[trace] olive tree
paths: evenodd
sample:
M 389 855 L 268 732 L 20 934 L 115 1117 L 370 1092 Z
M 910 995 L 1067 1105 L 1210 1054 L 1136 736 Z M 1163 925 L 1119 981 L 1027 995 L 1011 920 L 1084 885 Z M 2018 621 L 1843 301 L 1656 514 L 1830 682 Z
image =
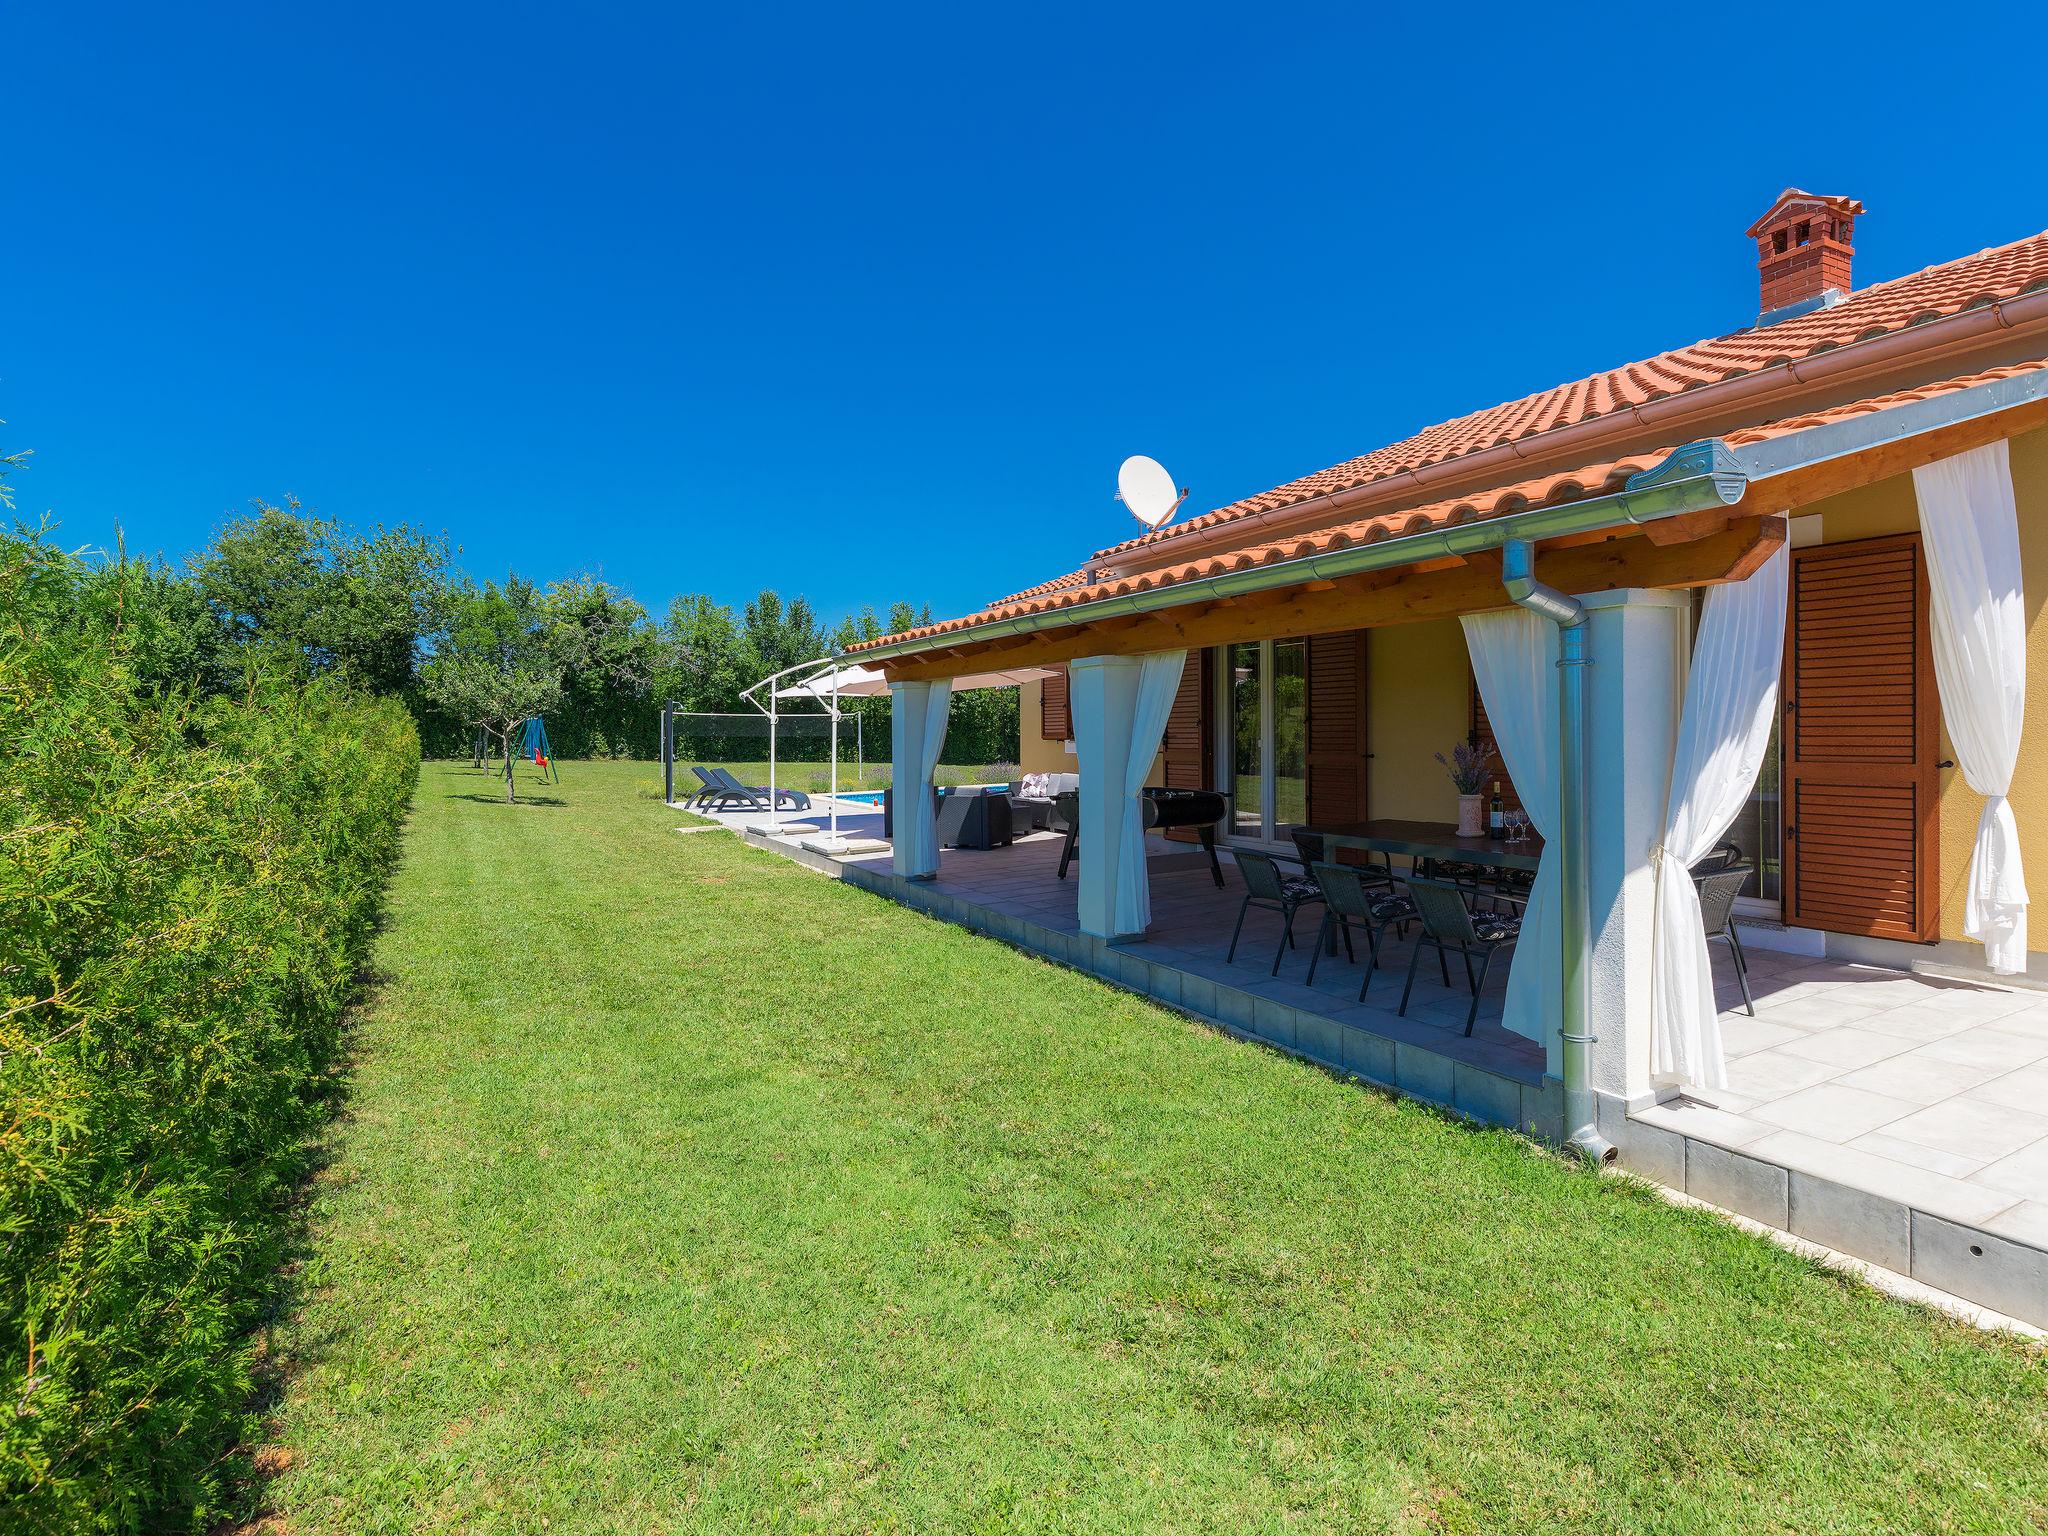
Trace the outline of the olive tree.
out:
M 532 585 L 510 579 L 503 590 L 488 585 L 456 602 L 448 634 L 421 674 L 426 694 L 434 704 L 468 727 L 482 729 L 497 740 L 502 749 L 507 803 L 514 801 L 513 734 L 526 719 L 556 710 L 563 697 L 564 664 L 557 639 Z

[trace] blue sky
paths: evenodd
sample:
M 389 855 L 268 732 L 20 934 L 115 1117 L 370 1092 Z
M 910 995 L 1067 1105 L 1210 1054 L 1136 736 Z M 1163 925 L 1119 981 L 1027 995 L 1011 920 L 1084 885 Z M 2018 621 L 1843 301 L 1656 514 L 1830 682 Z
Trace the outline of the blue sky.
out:
M 1428 8 L 1404 24 L 1360 8 L 616 7 L 414 5 L 17 8 L 6 24 L 0 446 L 35 450 L 17 485 L 22 516 L 52 515 L 64 542 L 188 554 L 249 499 L 291 495 L 354 524 L 408 521 L 447 531 L 479 576 L 603 574 L 658 609 L 677 591 L 806 593 L 828 615 L 905 596 L 950 614 L 1063 571 L 1136 529 L 1113 496 L 1116 464 L 1132 451 L 1161 457 L 1203 510 L 1365 451 L 1439 419 L 1748 322 L 1757 296 L 1746 226 L 1785 184 L 1862 197 L 1857 278 L 1871 282 L 2048 227 L 2048 162 L 2020 150 L 2042 25 L 2032 8 L 1858 9 L 1823 37 L 1760 37 L 1754 7 L 1723 26 L 1654 9 Z

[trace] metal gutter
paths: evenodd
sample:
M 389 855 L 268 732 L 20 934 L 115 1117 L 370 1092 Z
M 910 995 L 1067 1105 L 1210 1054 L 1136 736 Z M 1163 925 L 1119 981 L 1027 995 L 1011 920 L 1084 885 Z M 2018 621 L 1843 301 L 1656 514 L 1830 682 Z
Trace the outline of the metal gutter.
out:
M 1421 532 L 1069 606 L 1041 611 L 853 652 L 862 663 L 965 644 L 976 644 L 1129 615 L 1142 615 L 1214 598 L 1243 596 L 1314 580 L 1334 580 L 1391 569 L 1444 556 L 1464 556 L 1499 547 L 1514 539 L 1535 540 L 1651 521 L 1740 502 L 1748 487 L 1748 479 L 1725 444 L 1711 438 L 1676 450 L 1657 466 L 1631 477 L 1620 491 L 1585 500 Z
M 1759 484 L 1884 445 L 2048 400 L 2048 369 L 2033 370 L 1731 448 L 1730 455 L 1747 479 Z

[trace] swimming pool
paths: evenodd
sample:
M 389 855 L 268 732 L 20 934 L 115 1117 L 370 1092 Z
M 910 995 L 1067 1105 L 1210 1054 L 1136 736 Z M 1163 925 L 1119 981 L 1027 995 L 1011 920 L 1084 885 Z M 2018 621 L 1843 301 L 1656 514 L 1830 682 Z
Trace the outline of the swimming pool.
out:
M 843 791 L 837 796 L 841 801 L 854 802 L 875 806 L 879 806 L 882 802 L 884 791 Z M 984 791 L 1007 791 L 1010 787 L 1007 783 L 997 785 L 978 785 L 966 787 Z

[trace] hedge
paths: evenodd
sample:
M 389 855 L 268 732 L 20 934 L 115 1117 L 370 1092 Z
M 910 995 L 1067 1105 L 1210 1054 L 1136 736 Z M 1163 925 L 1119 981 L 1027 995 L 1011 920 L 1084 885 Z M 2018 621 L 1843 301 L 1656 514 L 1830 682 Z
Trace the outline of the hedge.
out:
M 89 569 L 29 537 L 0 535 L 0 1336 L 8 1399 L 0 1409 L 0 1503 L 11 1531 L 204 1531 L 224 1510 L 233 1451 L 250 1422 L 259 1332 L 294 1230 L 293 1203 L 340 1059 L 342 1013 L 367 950 L 418 766 L 418 737 L 405 708 L 254 668 L 233 697 L 204 699 L 145 677 L 134 660 L 150 643 L 147 589 L 117 568 Z

